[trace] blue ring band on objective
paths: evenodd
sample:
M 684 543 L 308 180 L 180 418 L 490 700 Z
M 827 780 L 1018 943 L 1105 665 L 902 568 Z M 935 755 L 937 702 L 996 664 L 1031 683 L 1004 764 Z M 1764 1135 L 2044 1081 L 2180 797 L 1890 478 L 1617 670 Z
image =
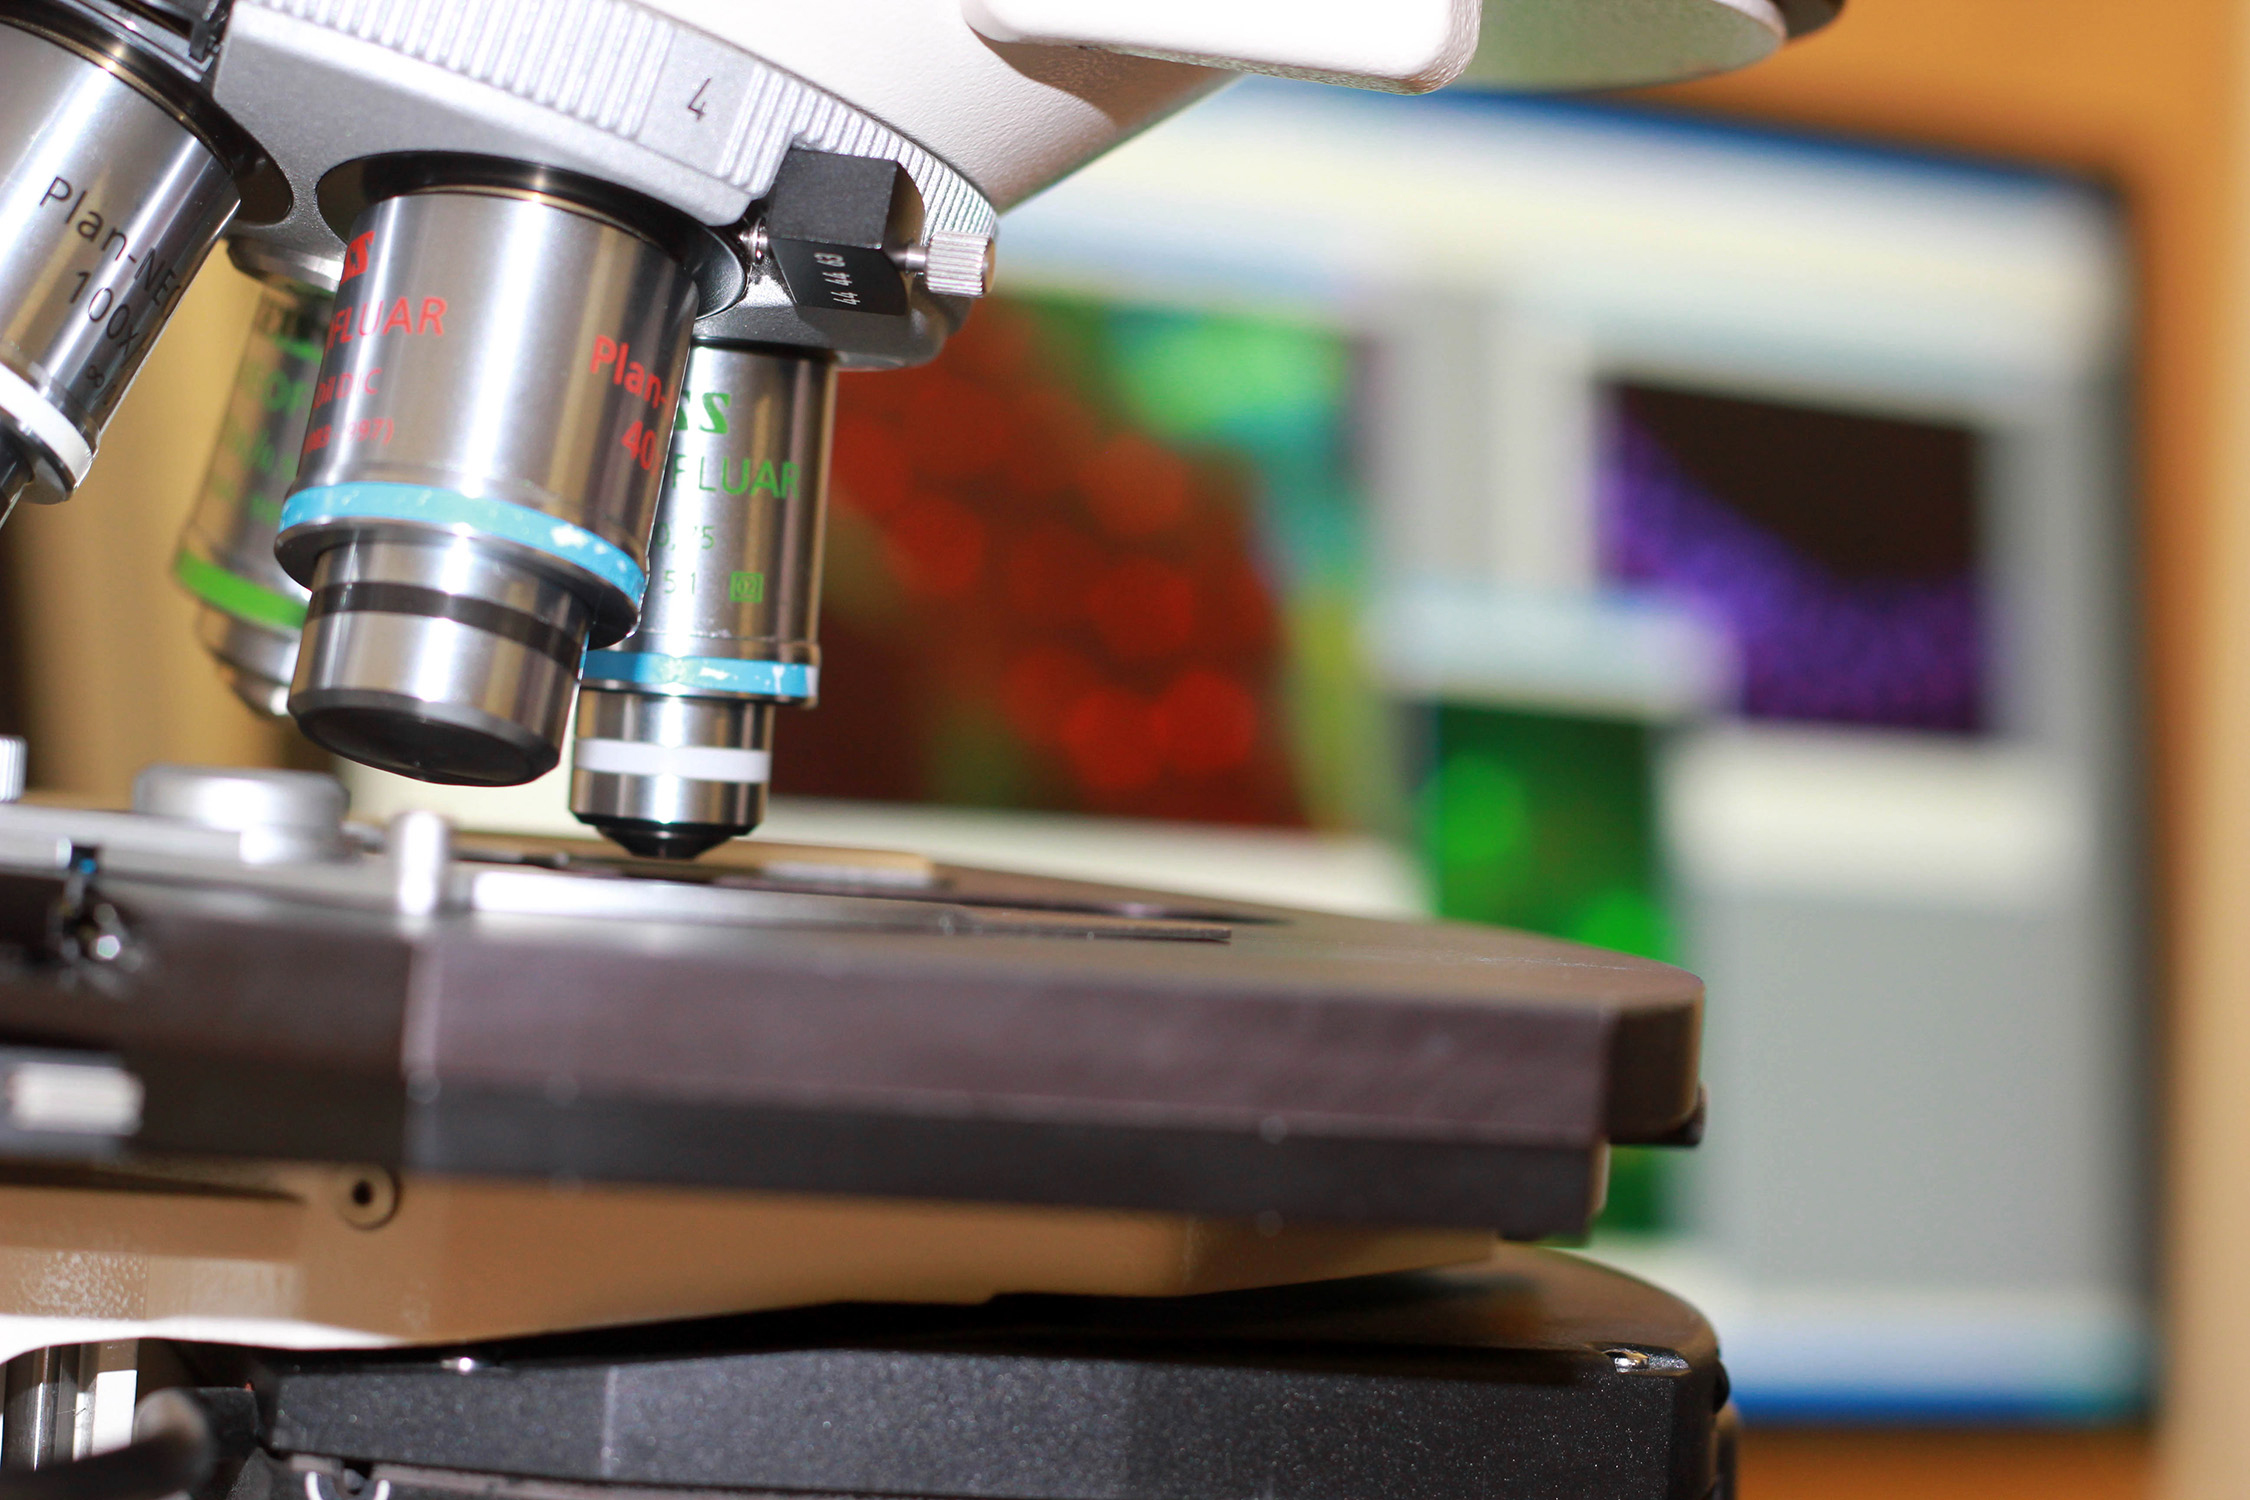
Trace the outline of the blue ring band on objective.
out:
M 815 695 L 818 669 L 807 665 L 719 658 L 671 656 L 656 653 L 597 650 L 586 652 L 581 669 L 581 681 L 621 681 L 647 686 L 671 686 L 785 699 L 809 699 Z
M 646 588 L 646 574 L 628 553 L 577 525 L 515 503 L 443 489 L 387 482 L 359 481 L 304 489 L 291 497 L 282 509 L 280 531 L 302 525 L 359 520 L 390 520 L 423 523 L 514 542 L 573 564 L 617 588 L 637 604 Z

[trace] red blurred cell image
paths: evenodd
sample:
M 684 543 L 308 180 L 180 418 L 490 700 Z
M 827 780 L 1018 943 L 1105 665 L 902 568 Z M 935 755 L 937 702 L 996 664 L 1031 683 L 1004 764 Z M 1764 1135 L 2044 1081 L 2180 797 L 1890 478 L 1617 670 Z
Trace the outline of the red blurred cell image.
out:
M 1275 501 L 1260 430 L 1235 438 L 1232 409 L 1213 416 L 1168 397 L 1163 379 L 1189 358 L 1163 337 L 1190 314 L 1138 326 L 1101 303 L 992 299 L 932 366 L 842 382 L 836 430 L 820 708 L 785 718 L 778 791 L 1246 823 L 1298 825 L 1307 819 L 1289 734 L 1287 588 L 1261 525 Z

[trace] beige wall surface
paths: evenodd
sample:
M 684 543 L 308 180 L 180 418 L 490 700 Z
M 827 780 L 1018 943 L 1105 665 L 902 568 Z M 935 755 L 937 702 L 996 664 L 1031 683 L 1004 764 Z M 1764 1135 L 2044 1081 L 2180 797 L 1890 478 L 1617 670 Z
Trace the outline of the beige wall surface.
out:
M 169 574 L 176 543 L 212 451 L 256 297 L 256 285 L 215 256 L 191 286 L 110 426 L 89 480 L 68 503 L 52 507 L 20 506 L 8 524 L 6 553 L 12 624 L 22 642 L 24 704 L 34 787 L 121 800 L 139 766 L 158 760 L 275 765 L 297 739 L 293 730 L 263 722 L 228 691 L 193 634 L 195 606 Z

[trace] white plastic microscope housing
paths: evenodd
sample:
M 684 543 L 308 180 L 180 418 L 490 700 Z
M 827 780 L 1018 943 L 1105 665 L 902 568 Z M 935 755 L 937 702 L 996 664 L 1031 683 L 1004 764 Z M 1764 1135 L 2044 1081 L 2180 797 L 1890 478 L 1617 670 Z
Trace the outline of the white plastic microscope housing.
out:
M 505 7 L 482 0 L 237 0 L 212 86 L 217 101 L 277 158 L 295 190 L 296 208 L 280 225 L 246 232 L 306 254 L 338 252 L 315 204 L 319 177 L 338 163 L 387 151 L 471 150 L 587 172 L 649 194 L 709 224 L 732 224 L 769 186 L 790 143 L 901 162 L 923 195 L 934 249 L 954 236 L 952 264 L 981 263 L 1000 212 L 1243 70 L 1415 93 L 1447 84 L 1475 57 L 1480 81 L 1542 88 L 1637 84 L 1750 64 L 1833 12 L 1831 1 L 1717 0 L 1502 0 L 1488 9 L 1480 52 L 1478 0 L 821 0 L 529 0 Z M 937 273 L 931 290 L 974 293 L 982 287 Z

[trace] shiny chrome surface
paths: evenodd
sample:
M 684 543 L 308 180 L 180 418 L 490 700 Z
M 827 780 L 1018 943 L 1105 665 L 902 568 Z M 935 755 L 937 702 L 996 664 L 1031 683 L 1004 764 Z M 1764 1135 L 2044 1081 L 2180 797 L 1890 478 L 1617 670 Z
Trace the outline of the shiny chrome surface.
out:
M 0 437 L 0 524 L 4 524 L 32 482 L 34 472 L 30 461 L 16 445 Z
M 288 283 L 319 289 L 324 297 L 332 296 L 342 268 L 341 256 L 298 252 L 268 240 L 235 235 L 229 238 L 227 245 L 228 259 L 238 270 L 261 281 Z
M 471 537 L 374 537 L 319 553 L 289 708 L 310 738 L 348 758 L 434 782 L 507 786 L 533 779 L 556 765 L 591 611 L 583 599 L 557 579 Z
M 150 792 L 154 803 L 176 795 L 211 816 L 162 816 L 41 804 L 0 805 L 0 870 L 40 873 L 67 871 L 96 849 L 104 884 L 129 892 L 136 883 L 259 895 L 288 901 L 421 918 L 443 912 L 546 916 L 632 924 L 673 923 L 910 932 L 1229 942 L 1241 917 L 1194 902 L 1153 902 L 1125 894 L 1066 893 L 1065 899 L 1026 899 L 1018 893 L 958 891 L 953 874 L 901 868 L 897 856 L 854 850 L 790 846 L 788 860 L 763 864 L 728 859 L 695 866 L 647 863 L 573 841 L 455 836 L 443 818 L 425 811 L 402 812 L 389 823 L 380 850 L 347 835 L 339 846 L 313 837 L 292 850 L 278 847 L 270 830 L 317 835 L 332 802 L 313 788 L 250 789 L 246 816 L 197 787 Z M 166 774 L 191 777 L 210 768 L 171 767 Z M 210 771 L 221 780 L 241 773 Z
M 755 827 L 763 816 L 774 703 L 811 703 L 817 680 L 817 633 L 827 469 L 835 378 L 829 358 L 698 343 L 690 359 L 651 540 L 651 573 L 638 631 L 586 661 L 572 783 L 572 813 L 637 854 L 688 858 Z M 686 757 L 601 750 L 607 742 L 747 751 L 755 758 Z
M 356 221 L 329 325 L 295 492 L 277 547 L 284 568 L 317 590 L 380 580 L 440 592 L 464 603 L 454 617 L 371 606 L 347 588 L 309 621 L 289 707 L 308 736 L 338 753 L 423 779 L 484 784 L 528 780 L 554 764 L 584 643 L 612 641 L 633 628 L 663 452 L 698 291 L 690 272 L 655 242 L 603 213 L 538 193 L 480 186 L 415 190 L 378 201 Z M 479 627 L 472 604 L 529 614 L 569 638 L 566 650 Z
M 227 164 L 175 112 L 125 76 L 56 41 L 0 22 L 0 370 L 0 425 L 15 459 L 13 479 L 0 479 L 36 502 L 60 501 L 83 479 L 103 428 L 187 284 L 241 202 Z
M 613 650 L 685 658 L 707 657 L 818 666 L 817 632 L 828 461 L 835 381 L 833 361 L 823 358 L 697 343 L 690 358 L 650 540 L 650 581 L 638 630 Z M 655 690 L 697 693 L 692 685 Z M 809 693 L 780 701 L 811 701 Z
M 240 698 L 262 713 L 284 715 L 309 593 L 275 561 L 274 544 L 283 504 L 293 480 L 322 354 L 330 300 L 327 293 L 290 282 L 268 281 L 263 287 L 214 455 L 173 565 L 176 579 L 201 602 L 197 632 Z
M 90 1346 L 62 1345 L 25 1353 L 0 1368 L 0 1471 L 20 1472 L 48 1467 L 74 1458 L 79 1448 L 75 1417 L 84 1386 Z
M 676 696 L 583 687 L 579 695 L 570 802 L 574 815 L 633 854 L 654 858 L 691 858 L 754 828 L 764 818 L 773 732 L 774 705 L 751 700 Z
M 258 713 L 278 719 L 288 717 L 287 701 L 299 649 L 299 635 L 259 625 L 207 605 L 196 613 L 195 635 L 214 659 L 223 680 L 243 703 Z
M 246 863 L 261 864 L 340 858 L 352 852 L 342 827 L 348 799 L 343 786 L 333 775 L 274 769 L 158 764 L 142 769 L 132 787 L 133 812 L 241 834 L 241 857 Z
M 659 463 L 697 292 L 690 274 L 653 242 L 601 215 L 543 196 L 479 189 L 419 191 L 380 201 L 357 221 L 331 319 L 297 489 L 371 482 L 433 488 L 513 503 L 570 522 L 642 561 L 660 479 Z M 605 597 L 598 576 L 571 577 L 567 561 L 543 552 L 525 558 L 586 592 L 610 640 L 632 628 L 638 601 Z M 303 578 L 313 553 L 350 542 L 352 527 L 283 538 L 284 565 Z

